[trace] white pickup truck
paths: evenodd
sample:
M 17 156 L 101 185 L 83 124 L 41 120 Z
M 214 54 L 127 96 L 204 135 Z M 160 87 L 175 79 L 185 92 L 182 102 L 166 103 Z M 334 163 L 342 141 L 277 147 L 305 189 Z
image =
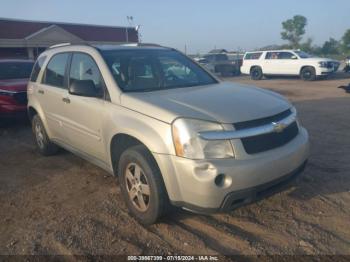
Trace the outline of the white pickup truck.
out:
M 271 50 L 267 51 L 263 51 L 249 52 L 245 53 L 241 70 L 242 73 L 251 75 L 251 78 L 255 80 L 261 80 L 264 76 L 275 75 L 291 75 L 300 76 L 301 79 L 308 81 L 312 81 L 321 76 L 327 76 L 337 71 L 340 64 L 339 62 L 331 59 L 315 57 L 302 51 L 296 50 Z

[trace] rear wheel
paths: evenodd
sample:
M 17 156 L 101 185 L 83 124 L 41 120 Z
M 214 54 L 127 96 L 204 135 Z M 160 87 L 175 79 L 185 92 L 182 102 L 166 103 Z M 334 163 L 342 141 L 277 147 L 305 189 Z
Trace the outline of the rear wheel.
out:
M 48 156 L 56 154 L 58 150 L 58 146 L 51 142 L 47 134 L 44 126 L 39 116 L 40 115 L 35 115 L 32 120 L 32 129 L 37 147 L 40 153 L 45 156 Z
M 302 69 L 300 75 L 301 79 L 305 81 L 314 81 L 316 78 L 316 73 L 314 68 L 312 67 L 306 67 Z
M 256 80 L 261 80 L 263 76 L 263 73 L 261 68 L 259 67 L 253 67 L 250 72 L 251 78 L 251 79 Z
M 118 172 L 120 180 L 120 184 L 123 195 L 131 215 L 137 219 L 141 224 L 148 225 L 155 223 L 156 221 L 168 211 L 170 204 L 163 180 L 159 169 L 151 153 L 142 145 L 141 145 L 131 147 L 122 153 L 118 167 Z

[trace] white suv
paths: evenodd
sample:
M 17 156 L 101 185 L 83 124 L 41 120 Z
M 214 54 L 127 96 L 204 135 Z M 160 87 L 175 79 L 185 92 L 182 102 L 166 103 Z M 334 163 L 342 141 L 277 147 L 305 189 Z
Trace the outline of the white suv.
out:
M 300 76 L 301 79 L 308 81 L 313 81 L 319 76 L 326 76 L 337 71 L 340 64 L 339 62 L 331 59 L 314 57 L 311 55 L 302 51 L 294 50 L 272 50 L 270 51 L 265 51 L 247 52 L 244 57 L 241 72 L 244 74 L 250 74 L 253 80 L 259 80 L 263 78 L 263 76 L 276 75 L 291 75 Z

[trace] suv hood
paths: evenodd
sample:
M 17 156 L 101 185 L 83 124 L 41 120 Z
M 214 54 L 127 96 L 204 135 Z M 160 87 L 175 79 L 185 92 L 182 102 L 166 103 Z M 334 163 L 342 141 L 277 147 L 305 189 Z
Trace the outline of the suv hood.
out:
M 220 83 L 212 85 L 182 88 L 149 92 L 137 93 L 123 93 L 121 96 L 121 104 L 125 107 L 165 122 L 170 123 L 177 117 L 184 117 L 200 119 L 225 123 L 233 123 L 267 117 L 281 112 L 291 107 L 290 103 L 278 94 L 264 89 L 228 82 L 220 82 Z
M 312 57 L 308 58 L 303 58 L 302 61 L 318 62 L 339 62 L 336 60 L 327 58 L 315 57 Z

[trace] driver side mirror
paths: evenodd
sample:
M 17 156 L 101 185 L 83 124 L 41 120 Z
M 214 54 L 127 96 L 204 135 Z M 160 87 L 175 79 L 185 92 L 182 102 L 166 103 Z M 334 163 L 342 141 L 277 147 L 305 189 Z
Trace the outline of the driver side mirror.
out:
M 91 80 L 72 80 L 72 81 L 69 87 L 69 93 L 73 95 L 89 97 L 97 97 L 99 96 L 95 85 L 93 81 Z
M 293 55 L 292 57 L 291 55 L 291 59 L 295 59 L 294 60 L 298 59 L 297 56 Z

